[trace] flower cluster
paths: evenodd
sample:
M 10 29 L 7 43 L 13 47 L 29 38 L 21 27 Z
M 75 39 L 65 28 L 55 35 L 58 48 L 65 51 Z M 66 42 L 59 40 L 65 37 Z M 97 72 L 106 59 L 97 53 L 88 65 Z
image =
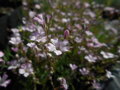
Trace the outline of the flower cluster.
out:
M 32 11 L 29 12 L 30 20 L 26 21 L 24 18 L 23 25 L 17 28 L 14 28 L 11 30 L 13 33 L 9 40 L 10 48 L 11 53 L 14 54 L 9 58 L 12 60 L 8 60 L 6 64 L 8 66 L 7 70 L 9 70 L 18 75 L 18 76 L 22 76 L 29 79 L 36 85 L 42 85 L 44 90 L 47 85 L 53 88 L 54 89 L 73 90 L 82 90 L 82 85 L 86 88 L 84 90 L 95 89 L 100 89 L 102 88 L 101 81 L 105 81 L 109 79 L 109 78 L 113 78 L 113 76 L 109 70 L 111 66 L 115 63 L 116 63 L 118 55 L 116 53 L 112 52 L 113 47 L 110 47 L 107 43 L 100 40 L 96 33 L 98 31 L 93 29 L 95 25 L 94 22 L 98 18 L 95 11 L 94 11 L 90 8 L 96 9 L 97 6 L 84 2 L 82 3 L 78 0 L 72 4 L 67 4 L 67 0 L 66 1 L 55 3 L 57 2 L 48 2 L 52 5 L 51 7 L 52 9 L 45 13 L 36 14 L 36 13 Z M 1 78 L 1 82 L 0 86 L 2 86 L 6 87 L 9 82 L 6 77 L 3 81 Z M 0 53 L 0 62 L 3 62 L 2 58 L 4 55 L 1 51 Z M 34 7 L 39 9 L 41 8 L 38 4 Z M 81 86 L 76 86 L 78 85 L 76 84 L 81 85 Z M 7 55 L 4 57 L 8 57 Z M 75 6 L 72 5 L 74 4 Z M 60 6 L 59 8 L 57 7 Z

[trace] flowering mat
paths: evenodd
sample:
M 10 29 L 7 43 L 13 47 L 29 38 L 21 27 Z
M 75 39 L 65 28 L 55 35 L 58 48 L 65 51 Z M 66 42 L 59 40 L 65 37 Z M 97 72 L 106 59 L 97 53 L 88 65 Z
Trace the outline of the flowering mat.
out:
M 111 72 L 116 65 L 119 64 L 120 52 L 119 31 L 120 27 L 119 20 L 119 10 L 111 7 L 107 7 L 102 4 L 98 4 L 95 2 L 86 2 L 78 0 L 55 0 L 54 2 L 51 0 L 45 1 L 47 0 L 37 0 L 39 1 L 33 5 L 32 11 L 30 8 L 27 3 L 28 2 L 23 2 L 23 13 L 27 15 L 26 17 L 23 17 L 23 24 L 16 28 L 11 29 L 12 34 L 9 37 L 9 43 L 6 49 L 0 52 L 0 90 L 43 90 L 101 90 L 105 87 L 107 82 L 113 79 L 119 88 L 119 83 L 115 75 Z M 119 70 L 119 68 L 116 69 Z

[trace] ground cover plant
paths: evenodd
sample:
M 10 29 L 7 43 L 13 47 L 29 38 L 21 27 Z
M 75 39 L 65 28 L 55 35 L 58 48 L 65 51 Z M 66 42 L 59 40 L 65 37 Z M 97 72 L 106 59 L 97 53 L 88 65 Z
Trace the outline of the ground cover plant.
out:
M 103 10 L 114 10 L 114 8 L 106 7 L 103 5 L 98 4 L 94 2 L 90 3 L 86 2 L 82 2 L 78 0 L 71 0 L 71 2 L 68 0 L 60 0 L 62 1 L 57 0 L 53 2 L 54 1 L 48 0 L 43 1 L 41 0 L 39 3 L 35 4 L 34 8 L 30 9 L 25 8 L 23 9 L 28 10 L 28 17 L 23 19 L 23 24 L 17 28 L 11 28 L 12 34 L 9 38 L 9 45 L 7 49 L 0 53 L 0 67 L 1 71 L 0 84 L 1 87 L 10 87 L 13 83 L 14 87 L 12 90 L 17 90 L 14 88 L 18 88 L 21 90 L 102 90 L 104 87 L 106 82 L 112 78 L 116 78 L 111 72 L 113 66 L 117 63 L 119 63 L 120 46 L 119 45 L 119 33 L 117 29 L 119 29 L 119 17 L 117 21 L 107 21 L 102 18 L 102 14 Z M 12 77 L 12 75 L 16 77 L 14 80 Z M 116 26 L 113 25 L 118 25 Z

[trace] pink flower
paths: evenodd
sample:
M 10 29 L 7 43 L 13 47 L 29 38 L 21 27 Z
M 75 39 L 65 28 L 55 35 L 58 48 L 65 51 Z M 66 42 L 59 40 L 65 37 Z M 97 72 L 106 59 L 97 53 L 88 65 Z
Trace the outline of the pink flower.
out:
M 17 52 L 18 50 L 17 46 L 16 48 L 12 47 L 12 49 L 11 47 L 12 51 Z
M 0 53 L 0 58 L 4 56 L 4 54 L 1 50 Z
M 69 30 L 65 30 L 64 33 L 64 38 L 67 38 L 69 35 L 70 34 Z

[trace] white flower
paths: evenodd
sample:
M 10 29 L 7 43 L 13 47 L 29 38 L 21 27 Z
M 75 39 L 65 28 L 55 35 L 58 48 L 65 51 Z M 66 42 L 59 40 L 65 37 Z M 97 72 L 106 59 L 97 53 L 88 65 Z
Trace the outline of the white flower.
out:
M 41 7 L 39 4 L 35 4 L 35 8 L 38 9 L 42 8 Z
M 31 48 L 35 47 L 36 45 L 37 44 L 30 42 L 32 43 L 28 43 L 27 46 Z
M 89 61 L 90 62 L 96 62 L 97 58 L 98 57 L 94 57 L 91 55 L 87 55 L 89 56 L 85 56 L 85 59 Z
M 86 35 L 91 36 L 93 35 L 93 33 L 89 31 L 85 31 Z
M 45 22 L 43 16 L 43 14 L 39 14 L 38 16 L 33 19 L 39 23 L 39 24 L 43 25 Z
M 112 74 L 110 71 L 106 70 L 106 76 L 109 78 L 113 78 L 115 76 L 113 75 Z
M 33 41 L 37 40 L 37 37 L 35 36 L 30 36 L 30 40 L 34 40 Z
M 55 39 L 51 39 L 51 41 L 56 47 L 57 48 L 58 48 L 63 52 L 69 51 L 69 47 L 66 45 L 68 45 L 68 41 L 67 40 L 61 41 L 57 39 L 59 38 L 53 38 Z
M 51 39 L 51 41 L 55 46 L 58 42 L 58 38 L 54 38 L 56 39 Z
M 77 69 L 77 66 L 74 64 L 69 64 L 70 68 L 73 70 Z
M 57 50 L 55 45 L 51 43 L 48 43 L 46 46 L 50 52 L 53 52 L 57 55 L 61 55 L 63 53 L 59 50 Z
M 66 23 L 70 21 L 69 17 L 68 19 L 64 18 L 62 20 L 63 23 Z
M 74 41 L 75 39 L 75 42 L 80 43 L 82 42 L 82 39 L 78 38 L 80 37 L 75 37 Z
M 33 69 L 31 63 L 25 63 L 27 64 L 22 64 L 20 69 L 19 70 L 19 74 L 21 74 L 25 77 L 27 77 L 31 74 L 33 74 Z
M 65 78 L 61 77 L 59 77 L 58 80 L 60 81 L 61 85 L 62 86 L 64 90 L 68 90 L 68 86 Z
M 21 38 L 19 37 L 12 37 L 9 42 L 14 45 L 19 45 L 17 44 L 21 43 Z
M 59 50 L 56 50 L 53 52 L 57 55 L 61 55 L 63 53 Z
M 19 29 L 14 28 L 10 30 L 15 34 L 15 33 L 19 33 Z
M 23 77 L 28 77 L 29 75 L 30 74 L 23 69 L 19 69 L 19 74 L 23 74 L 25 76 Z
M 54 44 L 50 43 L 49 43 L 45 46 L 47 47 L 49 51 L 52 51 L 50 52 L 56 51 L 56 48 Z
M 36 32 L 41 36 L 45 35 L 45 31 L 44 31 L 43 27 L 39 26 L 36 26 L 37 30 Z
M 35 40 L 38 42 L 46 43 L 45 42 L 47 41 L 47 37 L 45 35 L 44 37 L 40 37 L 42 38 Z
M 90 7 L 90 4 L 85 2 L 84 5 L 85 9 L 86 8 Z
M 115 55 L 111 53 L 102 51 L 99 53 L 104 56 L 102 57 L 106 58 L 104 59 L 114 58 Z
M 33 11 L 29 11 L 29 15 L 32 19 L 36 14 L 37 13 Z
M 19 74 L 24 74 L 25 72 L 25 70 L 23 69 L 19 69 Z

